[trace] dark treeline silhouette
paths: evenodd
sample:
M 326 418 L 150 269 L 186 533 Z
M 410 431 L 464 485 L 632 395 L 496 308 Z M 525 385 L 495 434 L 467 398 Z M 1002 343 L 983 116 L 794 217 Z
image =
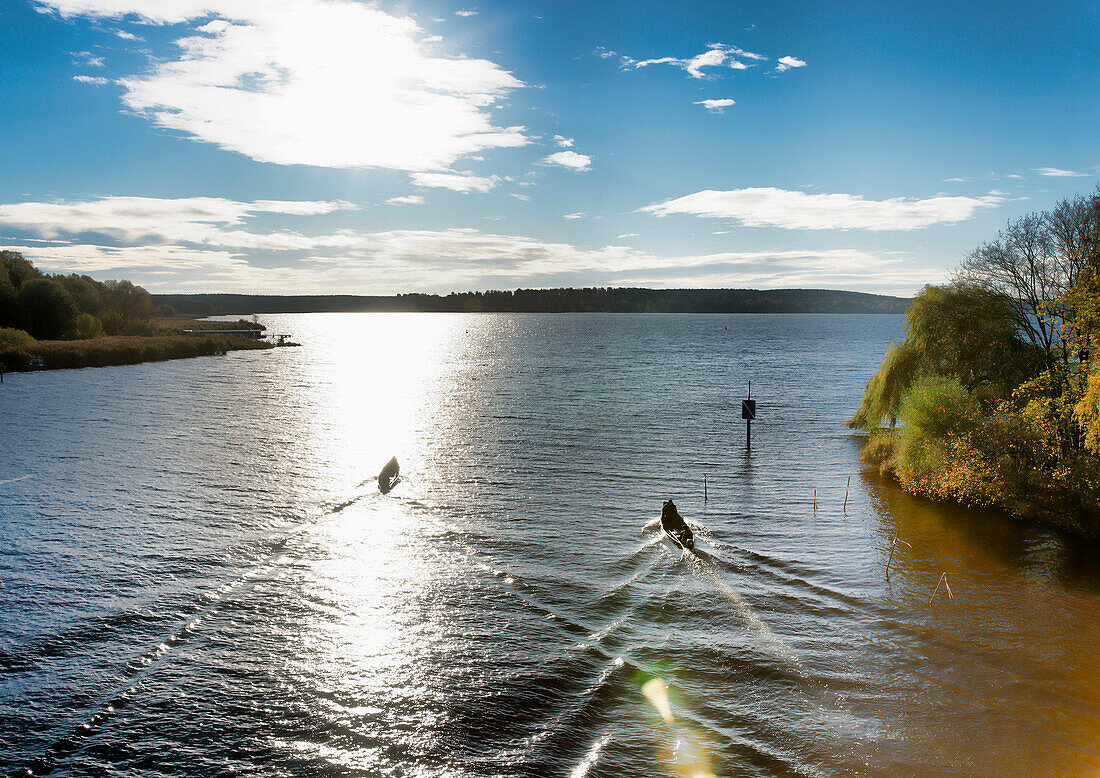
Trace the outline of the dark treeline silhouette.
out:
M 176 294 L 154 295 L 155 304 L 170 306 L 182 314 L 219 315 L 241 313 L 374 312 L 507 312 L 562 313 L 872 313 L 903 314 L 910 301 L 904 298 L 844 291 L 795 289 L 769 290 L 737 289 L 663 289 L 595 287 L 452 293 L 444 296 L 427 294 L 402 294 L 394 296 L 316 295 L 289 296 L 218 294 Z
M 44 274 L 18 252 L 0 249 L 0 373 L 35 368 L 57 369 L 115 365 L 217 354 L 238 349 L 271 348 L 272 344 L 240 337 L 207 336 L 189 337 L 180 330 L 211 327 L 239 329 L 263 328 L 250 322 L 209 325 L 184 319 L 155 319 L 152 297 L 146 290 L 125 280 L 98 281 L 86 275 Z M 176 313 L 163 304 L 158 312 L 165 315 Z
M 19 253 L 0 249 L 0 328 L 21 330 L 36 338 L 76 340 L 111 335 L 140 335 L 151 334 L 153 309 L 151 296 L 146 290 L 126 280 L 99 282 L 86 275 L 43 274 Z

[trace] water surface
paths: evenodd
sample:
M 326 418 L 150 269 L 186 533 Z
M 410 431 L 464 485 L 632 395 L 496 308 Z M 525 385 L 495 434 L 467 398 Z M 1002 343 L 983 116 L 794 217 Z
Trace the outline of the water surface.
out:
M 842 426 L 903 320 L 895 316 L 329 314 L 260 317 L 304 347 L 125 367 L 10 375 L 0 389 L 0 770 L 70 775 L 622 776 L 627 775 L 1095 775 L 1100 766 L 1100 568 L 1094 548 L 1043 527 L 913 499 L 859 466 L 859 439 Z M 652 530 L 662 501 L 670 497 L 698 530 L 697 554 L 684 556 Z M 395 453 L 407 480 L 381 496 L 371 477 Z M 748 449 L 739 404 L 750 378 L 758 414 Z M 928 601 L 945 571 L 955 599 Z

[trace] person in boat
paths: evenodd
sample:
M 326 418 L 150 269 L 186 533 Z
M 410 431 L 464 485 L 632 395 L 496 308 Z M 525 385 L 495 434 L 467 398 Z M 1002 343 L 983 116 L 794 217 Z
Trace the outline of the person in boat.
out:
M 399 472 L 399 465 L 395 456 L 383 467 L 377 478 L 380 491 L 386 493 L 395 486 L 398 480 Z
M 679 514 L 675 505 L 671 499 L 663 504 L 661 519 L 662 526 L 665 531 L 673 534 L 680 533 L 687 529 L 687 525 L 683 517 Z

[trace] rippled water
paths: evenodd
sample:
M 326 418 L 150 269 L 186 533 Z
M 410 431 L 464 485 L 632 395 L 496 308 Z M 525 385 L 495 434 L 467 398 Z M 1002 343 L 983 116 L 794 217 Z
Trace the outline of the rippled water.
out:
M 263 316 L 304 347 L 127 367 L 10 375 L 0 389 L 0 770 L 71 775 L 657 776 L 664 775 L 1095 775 L 1100 766 L 1100 570 L 1095 549 L 1043 528 L 912 499 L 859 467 L 857 438 L 842 426 L 902 320 L 891 316 L 362 315 Z M 698 533 L 696 554 L 683 555 L 653 531 L 662 500 L 672 497 Z M 383 497 L 371 477 L 396 453 L 407 480 Z M 739 403 L 750 377 L 759 406 L 748 451 Z M 928 601 L 944 571 L 955 598 Z

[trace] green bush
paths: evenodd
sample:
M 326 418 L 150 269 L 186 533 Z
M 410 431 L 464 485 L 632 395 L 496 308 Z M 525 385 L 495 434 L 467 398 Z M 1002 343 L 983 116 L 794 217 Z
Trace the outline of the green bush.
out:
M 0 328 L 0 349 L 13 348 L 22 348 L 33 345 L 37 342 L 30 334 L 23 330 L 10 328 Z
M 66 339 L 88 339 L 101 337 L 105 334 L 102 325 L 99 319 L 93 315 L 84 313 L 78 315 L 72 329 L 66 335 Z

